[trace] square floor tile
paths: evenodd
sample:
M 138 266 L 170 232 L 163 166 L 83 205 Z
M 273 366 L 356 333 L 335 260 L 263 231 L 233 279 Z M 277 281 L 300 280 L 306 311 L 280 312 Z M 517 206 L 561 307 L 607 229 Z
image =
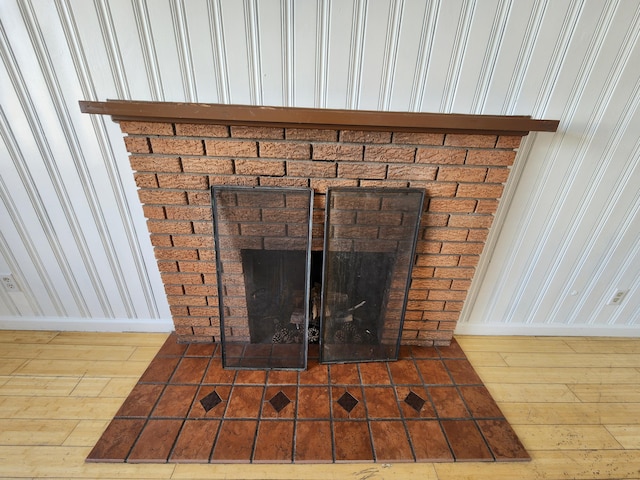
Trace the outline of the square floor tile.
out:
M 493 460 L 493 456 L 487 447 L 482 435 L 472 420 L 443 420 L 441 423 L 446 436 L 453 451 L 454 456 L 457 461 L 486 461 Z
M 331 424 L 330 421 L 302 421 L 300 420 L 296 422 L 295 451 L 294 461 L 298 463 L 329 463 L 333 462 L 333 444 Z
M 255 450 L 253 458 L 254 463 L 291 463 L 293 458 L 293 445 L 294 421 L 274 420 L 276 421 L 261 421 L 258 429 L 258 433 Z
M 142 419 L 113 419 L 88 456 L 87 461 L 92 462 L 125 462 L 133 445 L 145 424 L 146 420 Z
M 300 419 L 326 419 L 330 418 L 330 409 L 329 386 L 302 386 L 298 387 L 298 404 L 297 417 Z
M 382 420 L 380 421 L 371 421 L 370 425 L 373 441 L 376 461 L 381 462 L 410 462 L 414 460 L 404 422 L 400 421 L 392 421 Z
M 333 424 L 335 447 L 335 456 L 336 462 L 360 462 L 371 461 L 373 452 L 369 432 L 368 423 L 365 421 L 337 421 Z
M 252 455 L 258 423 L 257 421 L 237 420 L 223 420 L 217 440 L 214 447 L 211 462 L 234 463 L 240 462 L 245 463 L 250 462 Z
M 264 390 L 264 386 L 235 386 L 232 388 L 225 415 L 226 418 L 257 418 L 259 414 Z
M 138 439 L 127 459 L 128 462 L 137 463 L 163 462 L 167 461 L 172 448 L 183 424 L 183 420 L 153 419 L 148 421 Z
M 186 420 L 175 444 L 169 460 L 178 463 L 204 463 L 208 462 L 210 457 L 220 424 L 220 420 Z

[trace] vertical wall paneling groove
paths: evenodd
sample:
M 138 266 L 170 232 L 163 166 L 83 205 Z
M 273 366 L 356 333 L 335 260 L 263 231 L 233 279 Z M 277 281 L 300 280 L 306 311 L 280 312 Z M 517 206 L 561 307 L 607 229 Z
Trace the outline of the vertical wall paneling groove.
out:
M 165 97 L 160 74 L 156 52 L 154 46 L 153 37 L 147 4 L 146 0 L 131 0 L 139 37 L 144 56 L 146 73 L 153 101 L 164 101 Z
M 249 69 L 249 74 L 250 94 L 251 104 L 258 105 L 263 105 L 262 70 L 261 66 L 260 37 L 260 31 L 258 21 L 257 10 L 258 6 L 255 0 L 244 0 L 243 6 L 244 8 L 245 30 L 247 35 L 247 62 Z
M 296 106 L 307 107 L 313 107 L 316 99 L 316 86 L 317 72 L 319 67 L 316 63 L 317 51 L 320 47 L 318 43 L 318 30 L 321 26 L 318 17 L 318 9 L 315 2 L 294 2 L 295 7 L 293 11 L 294 35 L 293 64 L 292 62 L 295 90 L 294 102 Z
M 283 70 L 282 74 L 283 78 L 283 106 L 294 106 L 295 98 L 294 65 L 295 47 L 294 38 L 295 40 L 294 24 L 292 20 L 294 16 L 294 4 L 293 0 L 282 0 L 281 7 L 283 28 L 282 29 L 282 44 Z
M 209 30 L 210 39 L 213 49 L 212 53 L 215 59 L 214 65 L 215 75 L 218 93 L 218 101 L 221 103 L 229 103 L 230 99 L 229 85 L 227 71 L 226 46 L 225 48 L 223 26 L 221 20 L 221 11 L 220 0 L 207 0 L 207 9 L 210 29 Z
M 398 54 L 398 48 L 399 38 L 404 7 L 404 0 L 399 0 L 391 3 L 386 31 L 382 73 L 378 101 L 378 110 L 388 111 L 390 106 L 393 87 L 393 80 L 395 76 L 396 61 Z
M 329 26 L 329 21 L 331 17 L 331 0 L 318 0 L 317 15 L 318 21 L 317 34 L 316 65 L 316 94 L 314 106 L 318 108 L 327 108 L 328 63 L 329 53 L 329 39 L 330 35 Z
M 471 27 L 471 23 L 476 7 L 476 0 L 464 0 L 462 8 L 462 13 L 459 19 L 454 36 L 453 49 L 453 53 L 448 64 L 445 85 L 445 93 L 442 97 L 440 104 L 440 111 L 447 112 L 452 112 L 459 80 L 459 77 Z
M 149 277 L 149 272 L 145 264 L 145 256 L 139 241 L 136 237 L 131 211 L 124 192 L 124 187 L 118 171 L 118 161 L 112 147 L 105 123 L 108 119 L 101 116 L 91 116 L 90 119 L 98 146 L 101 153 L 118 215 L 122 220 L 124 235 L 121 243 L 127 246 L 130 260 L 126 261 L 128 265 L 133 265 L 140 287 L 128 286 L 118 252 L 122 255 L 123 251 L 115 246 L 109 226 L 104 224 L 102 238 L 106 240 L 111 258 L 111 270 L 116 280 L 119 294 L 131 316 L 142 313 L 135 306 L 134 298 L 138 299 L 152 318 L 161 318 L 158 302 Z M 74 65 L 76 77 L 85 98 L 97 98 L 95 87 L 88 69 L 86 55 L 80 42 L 75 20 L 68 0 L 56 0 L 56 7 Z M 113 209 L 113 203 L 104 208 Z M 153 256 L 148 254 L 149 260 L 153 261 Z M 128 170 L 125 173 L 129 179 L 130 174 Z
M 364 32 L 367 14 L 368 0 L 355 0 L 354 4 L 353 23 L 351 29 L 351 34 L 350 49 L 351 55 L 348 70 L 348 82 L 346 104 L 347 108 L 354 109 L 358 109 L 360 102 L 360 95 L 361 77 L 363 53 L 363 44 Z
M 479 113 L 486 110 L 486 101 L 491 81 L 495 76 L 496 62 L 503 43 L 505 30 L 513 7 L 513 0 L 500 0 L 491 28 L 489 39 L 490 46 L 486 49 L 479 77 L 471 103 L 470 110 L 475 113 Z
M 437 13 L 440 7 L 440 0 L 435 0 L 427 5 L 424 12 L 423 24 L 424 26 L 421 30 L 419 42 L 419 47 L 417 55 L 417 66 L 414 76 L 409 103 L 411 111 L 417 112 L 421 111 L 425 93 L 426 84 L 430 63 L 433 44 L 433 39 L 436 28 L 436 24 L 438 16 Z
M 113 78 L 115 82 L 118 98 L 127 99 L 131 99 L 131 96 L 123 63 L 122 56 L 116 33 L 114 27 L 113 20 L 108 2 L 105 0 L 94 0 L 94 3 L 106 49 L 107 54 L 112 73 Z
M 548 110 L 548 106 L 552 96 L 552 92 L 557 83 L 557 79 L 561 69 L 565 61 L 569 46 L 585 5 L 583 0 L 572 0 L 568 10 L 563 19 L 562 27 L 554 46 L 550 57 L 551 61 L 548 63 L 542 83 L 543 87 L 539 89 L 537 98 L 532 109 L 531 116 L 537 116 L 544 115 Z M 563 121 L 564 117 L 559 120 Z
M 516 60 L 508 85 L 504 94 L 504 99 L 502 107 L 499 111 L 501 114 L 510 115 L 516 114 L 517 104 L 523 90 L 523 84 L 526 77 L 526 74 L 531 66 L 531 59 L 536 41 L 540 35 L 540 31 L 544 17 L 547 11 L 548 0 L 535 0 L 532 11 L 524 29 L 523 41 Z
M 177 48 L 180 65 L 180 69 L 182 76 L 183 89 L 185 93 L 185 101 L 190 102 L 198 102 L 197 89 L 193 72 L 194 70 L 189 39 L 189 28 L 185 13 L 185 6 L 183 0 L 177 0 L 170 3 L 174 34 L 178 43 Z
M 60 179 L 60 174 L 48 141 L 43 132 L 43 127 L 30 94 L 11 48 L 3 26 L 0 23 L 0 53 L 22 109 L 50 180 L 53 193 L 62 207 L 62 215 L 70 229 L 73 246 L 78 246 L 79 225 Z M 47 191 L 41 183 L 39 188 L 35 188 L 37 182 L 30 178 L 24 184 L 40 217 L 47 226 L 47 236 L 52 247 L 62 274 L 80 316 L 90 316 L 90 310 L 82 294 L 78 280 L 75 276 L 72 268 L 65 256 L 63 249 L 65 242 L 60 239 L 52 222 L 47 212 L 46 203 L 40 195 Z M 23 178 L 27 178 L 29 166 L 24 164 L 24 173 Z

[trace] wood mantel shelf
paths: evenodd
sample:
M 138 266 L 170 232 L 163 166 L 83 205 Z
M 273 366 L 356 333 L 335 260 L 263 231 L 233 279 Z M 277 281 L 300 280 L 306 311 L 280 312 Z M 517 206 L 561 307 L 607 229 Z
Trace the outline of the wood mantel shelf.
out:
M 412 132 L 453 133 L 505 135 L 527 135 L 530 131 L 555 132 L 559 124 L 558 120 L 533 119 L 529 116 L 515 116 L 396 112 L 258 106 L 140 101 L 107 100 L 103 102 L 91 101 L 79 101 L 82 113 L 110 115 L 114 121 L 140 121 L 155 122 L 178 121 L 188 123 L 202 123 L 299 128 L 335 128 L 357 130 L 388 130 Z

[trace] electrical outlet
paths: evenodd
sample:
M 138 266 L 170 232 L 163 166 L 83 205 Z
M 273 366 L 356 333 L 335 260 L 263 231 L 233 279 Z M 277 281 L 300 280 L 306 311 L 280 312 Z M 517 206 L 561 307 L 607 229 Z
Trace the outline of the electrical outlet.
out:
M 618 289 L 612 295 L 607 303 L 607 305 L 619 305 L 622 301 L 628 292 L 628 290 L 624 290 Z
M 2 283 L 2 285 L 5 291 L 10 292 L 19 292 L 20 290 L 13 277 L 11 274 L 7 274 L 9 275 L 1 275 L 0 278 L 0 283 Z

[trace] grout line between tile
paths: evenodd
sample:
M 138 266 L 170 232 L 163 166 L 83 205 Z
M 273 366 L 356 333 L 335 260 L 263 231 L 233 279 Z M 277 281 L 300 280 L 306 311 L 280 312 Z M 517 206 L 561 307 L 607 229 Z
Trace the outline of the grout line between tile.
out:
M 360 372 L 360 364 L 356 364 L 357 369 L 360 382 L 360 388 L 361 396 L 365 413 L 365 418 L 369 435 L 370 444 L 372 455 L 372 461 L 377 464 L 376 456 L 376 452 L 372 429 L 371 424 L 372 419 L 369 417 L 368 404 L 367 400 L 365 396 L 365 391 L 363 383 L 363 377 Z
M 258 414 L 256 421 L 256 429 L 253 442 L 252 449 L 250 456 L 250 463 L 254 464 L 254 459 L 257 443 L 258 437 L 263 419 L 263 415 L 262 414 L 265 402 L 267 388 L 269 375 L 270 371 L 267 371 L 263 388 L 259 407 Z
M 336 461 L 336 443 L 334 429 L 334 415 L 333 411 L 334 407 L 333 403 L 333 392 L 331 376 L 331 369 L 329 365 L 327 365 L 327 383 L 329 402 L 329 411 L 330 433 L 331 437 L 332 457 L 332 462 L 335 463 Z

